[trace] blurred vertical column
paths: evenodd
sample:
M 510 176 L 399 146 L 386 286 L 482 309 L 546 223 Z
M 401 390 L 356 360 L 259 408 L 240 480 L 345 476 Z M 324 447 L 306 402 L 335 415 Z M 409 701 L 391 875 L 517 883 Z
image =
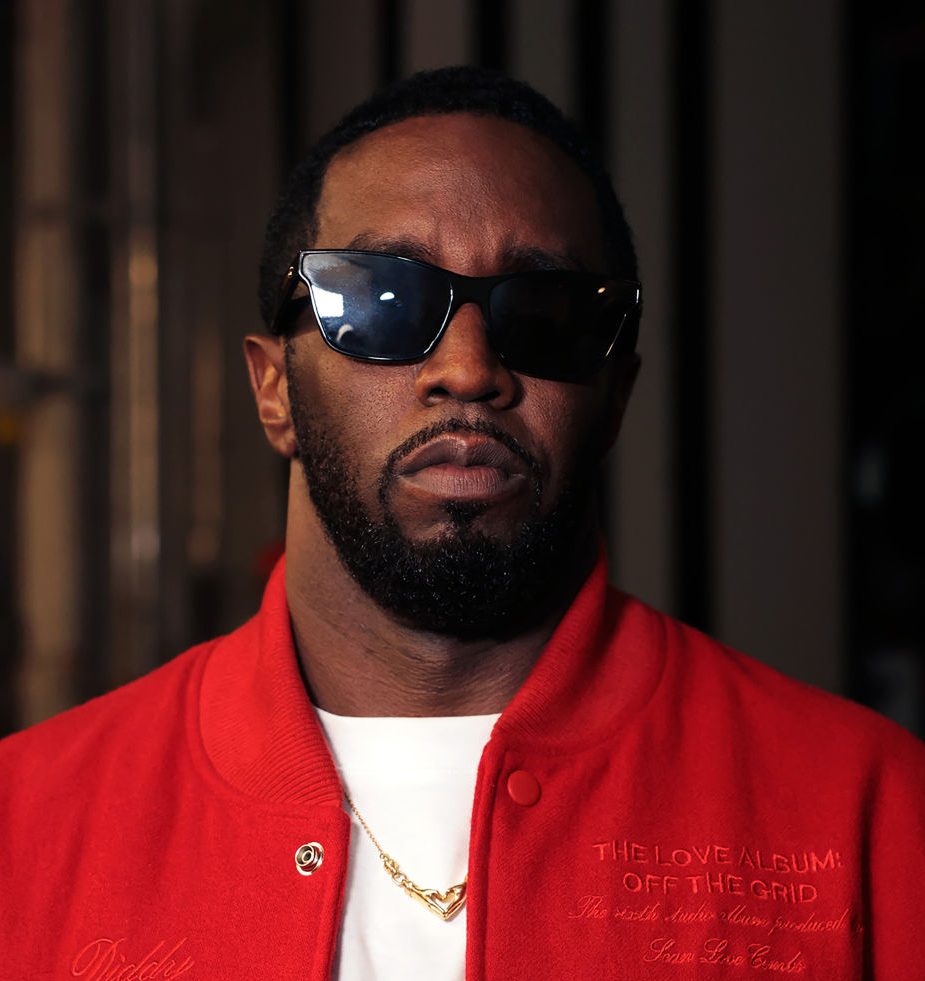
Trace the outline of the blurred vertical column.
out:
M 19 407 L 13 403 L 15 338 L 13 289 L 14 223 L 14 167 L 15 145 L 14 109 L 14 56 L 16 8 L 12 3 L 0 4 L 0 734 L 14 730 L 18 725 L 19 709 L 15 683 L 20 654 L 17 566 L 17 476 L 21 430 Z
M 570 0 L 510 0 L 510 73 L 535 87 L 568 113 L 573 112 L 575 107 L 570 81 L 572 76 L 571 45 L 572 5 Z
M 469 0 L 443 0 L 439 3 L 434 3 L 430 0 L 405 0 L 406 42 L 402 74 L 470 61 L 470 41 L 472 34 L 472 6 Z
M 80 577 L 78 484 L 80 445 L 80 412 L 73 398 L 75 376 L 79 368 L 77 332 L 78 289 L 73 228 L 79 205 L 73 162 L 78 120 L 71 97 L 79 83 L 70 19 L 73 7 L 64 0 L 38 0 L 18 5 L 15 75 L 15 120 L 18 142 L 14 180 L 16 200 L 14 279 L 15 359 L 13 370 L 21 408 L 17 504 L 18 545 L 17 568 L 22 629 L 22 668 L 19 687 L 20 721 L 26 724 L 69 705 L 80 629 Z
M 844 331 L 842 301 L 843 183 L 844 179 L 842 30 L 843 5 L 836 2 L 755 4 L 718 0 L 715 5 L 715 246 L 712 281 L 715 351 L 712 369 L 716 384 L 711 439 L 715 454 L 716 628 L 720 637 L 789 673 L 830 689 L 840 689 L 844 676 L 842 441 Z
M 925 82 L 925 5 L 893 3 L 852 5 L 847 18 L 849 96 L 848 257 L 845 294 L 848 341 L 846 382 L 849 422 L 846 433 L 847 535 L 849 560 L 847 581 L 848 645 L 851 658 L 850 693 L 925 737 L 925 471 L 921 462 L 925 419 L 925 387 L 922 370 L 922 326 L 925 321 L 925 195 L 922 190 L 925 167 L 925 129 L 913 121 L 920 117 Z
M 160 471 L 158 373 L 158 298 L 157 185 L 156 24 L 151 0 L 110 0 L 109 9 L 111 26 L 110 74 L 113 129 L 122 137 L 113 143 L 112 170 L 114 215 L 112 227 L 111 442 L 111 597 L 113 652 L 112 681 L 124 681 L 157 664 L 158 638 L 160 526 L 159 499 Z
M 313 141 L 334 124 L 346 112 L 369 95 L 380 80 L 376 77 L 377 62 L 389 61 L 382 53 L 386 41 L 398 42 L 397 36 L 386 37 L 390 32 L 387 26 L 402 32 L 401 9 L 385 10 L 386 5 L 372 0 L 316 0 L 304 8 L 301 39 L 302 60 L 297 80 L 297 96 L 293 105 L 295 117 L 286 124 L 301 128 L 299 157 L 306 152 Z
M 639 341 L 642 368 L 612 460 L 611 481 L 614 513 L 610 528 L 610 550 L 618 584 L 663 610 L 676 611 L 678 605 L 676 568 L 676 459 L 671 326 L 674 321 L 673 245 L 674 229 L 672 104 L 677 95 L 672 91 L 670 65 L 672 20 L 668 0 L 619 0 L 612 14 L 609 35 L 608 79 L 613 94 L 610 151 L 613 178 L 634 234 L 643 286 L 644 312 Z
M 235 627 L 254 612 L 264 582 L 267 560 L 279 544 L 285 507 L 285 468 L 269 449 L 256 417 L 242 357 L 243 335 L 261 329 L 256 299 L 257 269 L 266 217 L 276 188 L 280 148 L 298 147 L 300 118 L 308 100 L 292 66 L 301 9 L 289 3 L 227 5 L 209 0 L 159 0 L 156 7 L 158 285 L 160 510 L 158 661 L 166 660 L 190 645 Z

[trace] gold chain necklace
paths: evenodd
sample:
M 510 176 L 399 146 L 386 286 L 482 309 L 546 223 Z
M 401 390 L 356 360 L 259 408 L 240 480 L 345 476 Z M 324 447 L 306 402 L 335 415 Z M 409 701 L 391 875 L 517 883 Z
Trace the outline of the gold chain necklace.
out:
M 349 795 L 345 793 L 346 801 L 379 854 L 385 870 L 395 884 L 402 888 L 408 895 L 418 900 L 428 909 L 447 922 L 465 905 L 467 885 L 466 879 L 442 892 L 436 889 L 420 887 L 403 872 L 397 862 L 389 855 L 383 849 Z

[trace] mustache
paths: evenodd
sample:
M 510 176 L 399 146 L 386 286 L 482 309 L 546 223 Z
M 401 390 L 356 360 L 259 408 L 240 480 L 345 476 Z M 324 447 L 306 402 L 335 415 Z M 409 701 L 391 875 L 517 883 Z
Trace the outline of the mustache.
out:
M 538 489 L 541 485 L 542 468 L 538 460 L 512 435 L 494 423 L 487 420 L 446 419 L 436 422 L 412 435 L 393 450 L 388 456 L 380 478 L 378 490 L 380 502 L 385 503 L 388 488 L 402 459 L 423 445 L 438 437 L 449 434 L 465 433 L 487 436 L 496 440 L 523 461 L 529 470 L 534 486 Z

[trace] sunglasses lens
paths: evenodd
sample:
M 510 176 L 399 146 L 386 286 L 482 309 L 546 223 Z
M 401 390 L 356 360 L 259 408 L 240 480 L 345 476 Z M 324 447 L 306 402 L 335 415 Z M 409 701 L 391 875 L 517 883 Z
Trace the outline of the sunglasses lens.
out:
M 537 272 L 503 281 L 492 291 L 490 305 L 493 339 L 500 356 L 510 368 L 539 377 L 566 380 L 577 380 L 586 377 L 602 366 L 628 313 L 636 304 L 636 285 L 579 274 Z
M 302 261 L 302 275 L 310 282 L 313 305 L 319 325 L 329 345 L 340 353 L 363 359 L 399 362 L 419 359 L 426 354 L 439 332 L 449 307 L 450 291 L 447 280 L 436 270 L 412 261 L 395 257 L 332 252 L 305 254 Z

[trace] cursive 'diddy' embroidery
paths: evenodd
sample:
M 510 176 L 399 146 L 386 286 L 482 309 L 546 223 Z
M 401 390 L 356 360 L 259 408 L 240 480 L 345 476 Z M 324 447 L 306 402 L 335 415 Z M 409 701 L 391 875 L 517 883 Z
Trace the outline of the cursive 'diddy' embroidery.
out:
M 160 941 L 140 959 L 134 959 L 123 950 L 128 938 L 114 938 L 101 937 L 90 942 L 76 954 L 71 964 L 71 976 L 91 981 L 168 981 L 186 973 L 193 967 L 194 961 L 183 950 L 187 938 L 182 939 L 169 948 L 166 941 Z

